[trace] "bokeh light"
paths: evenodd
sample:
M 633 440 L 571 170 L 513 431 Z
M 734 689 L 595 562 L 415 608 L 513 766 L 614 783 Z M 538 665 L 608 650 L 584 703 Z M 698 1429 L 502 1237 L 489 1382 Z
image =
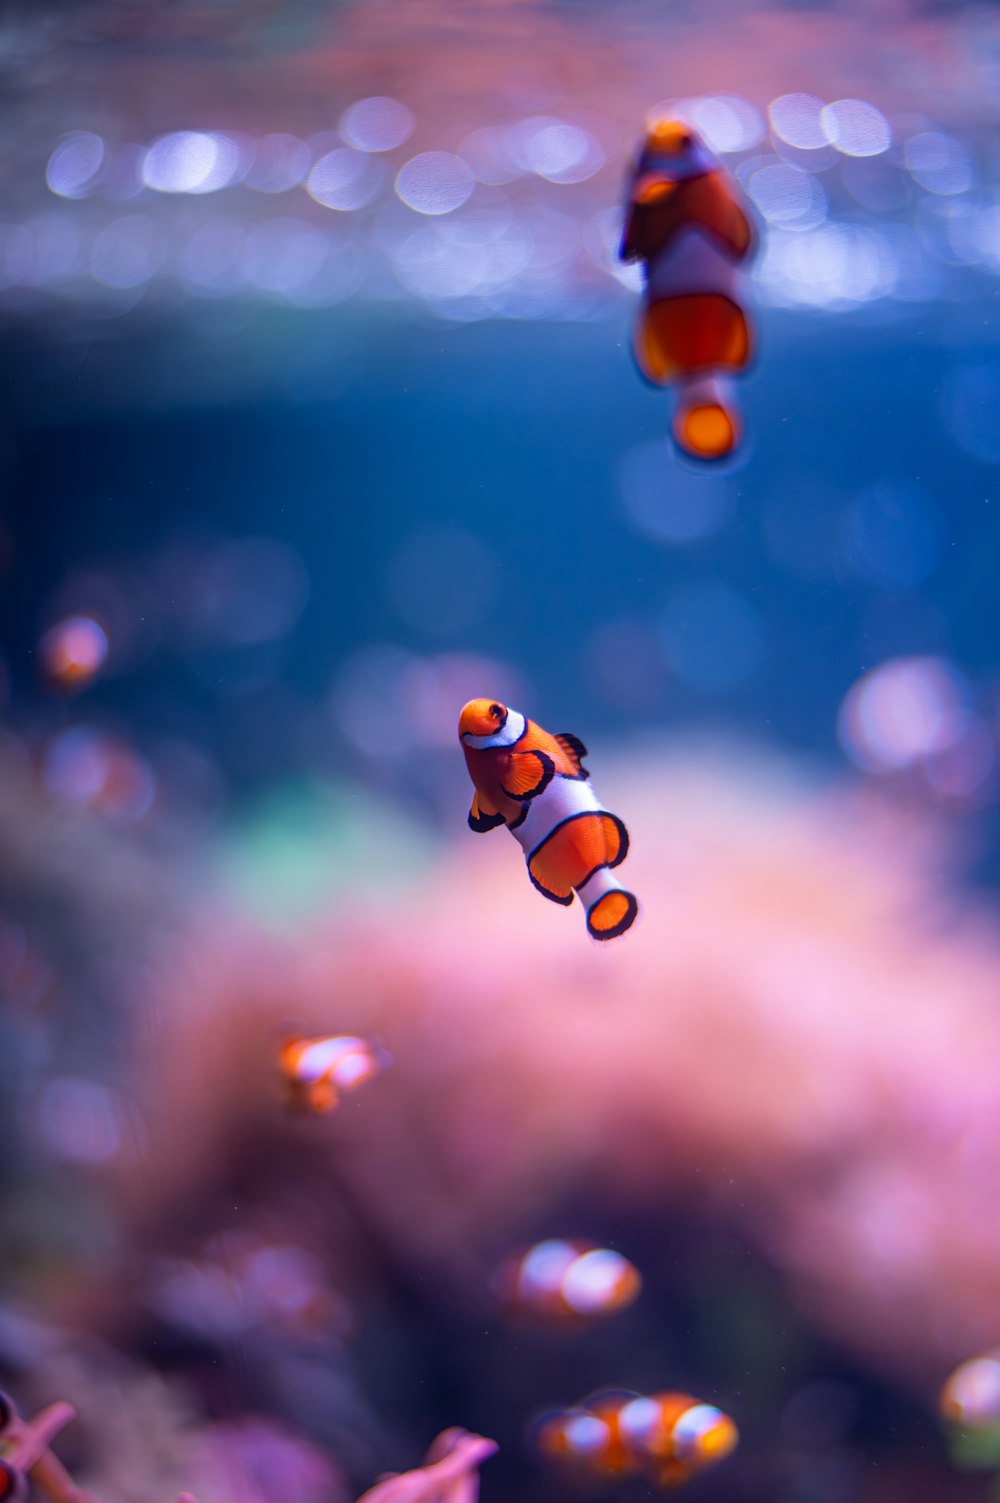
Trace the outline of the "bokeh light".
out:
M 948 749 L 958 740 L 968 722 L 969 698 L 966 682 L 951 664 L 935 656 L 892 659 L 869 671 L 857 680 L 845 696 L 838 715 L 838 734 L 844 750 L 857 765 L 871 772 L 892 772 L 904 769 L 921 759 Z
M 785 162 L 761 167 L 751 174 L 747 182 L 747 192 L 757 208 L 767 221 L 786 229 L 809 230 L 822 223 L 826 216 L 826 197 L 822 186 L 815 176 Z
M 552 117 L 529 117 L 507 131 L 507 145 L 511 158 L 523 170 L 555 183 L 576 183 L 586 181 L 600 169 L 605 159 L 603 150 L 592 135 L 577 125 Z
M 403 144 L 411 135 L 415 125 L 414 113 L 404 104 L 393 98 L 385 96 L 374 96 L 356 102 L 347 108 L 339 119 L 340 136 L 352 147 L 362 152 L 382 152 L 391 150 Z
M 47 166 L 46 179 L 50 190 L 59 196 L 72 199 L 86 196 L 92 190 L 99 178 L 105 159 L 105 146 L 102 138 L 94 132 L 76 131 L 66 136 L 52 152 Z
M 441 215 L 450 213 L 462 206 L 470 197 L 475 186 L 475 180 L 462 158 L 451 153 L 438 151 L 428 151 L 413 157 L 400 169 L 395 181 L 395 189 L 398 196 L 410 208 L 424 215 Z
M 92 727 L 74 726 L 54 736 L 44 750 L 43 773 L 45 786 L 57 801 L 70 807 L 90 810 L 126 825 L 141 820 L 151 811 L 156 799 L 155 779 L 145 760 L 120 740 Z
M 857 158 L 865 158 L 879 155 L 888 149 L 892 141 L 892 131 L 886 116 L 875 106 L 860 99 L 842 99 L 827 105 L 820 112 L 820 124 L 830 142 L 844 155 Z
M 312 152 L 307 143 L 294 135 L 284 132 L 266 133 L 255 142 L 253 160 L 243 180 L 248 187 L 267 194 L 287 192 L 305 181 L 312 159 Z
M 673 465 L 667 439 L 648 441 L 629 450 L 621 460 L 619 474 L 620 491 L 626 515 L 634 527 L 645 536 L 666 544 L 681 544 L 714 535 L 724 526 L 733 508 L 732 482 L 725 477 L 695 475 Z
M 822 120 L 823 101 L 808 93 L 791 93 L 777 97 L 770 103 L 768 113 L 772 129 L 779 138 L 795 148 L 810 151 L 827 146 L 830 138 Z
M 934 500 L 918 486 L 906 483 L 883 481 L 867 488 L 851 503 L 845 515 L 845 533 L 849 558 L 858 574 L 872 584 L 899 589 L 911 588 L 929 577 L 941 563 L 948 545 L 948 528 L 944 513 Z
M 144 184 L 158 192 L 170 194 L 204 194 L 218 191 L 232 183 L 241 172 L 241 154 L 239 146 L 233 137 L 220 133 L 207 133 L 185 130 L 162 136 L 148 148 L 144 159 L 142 173 Z
M 683 102 L 679 112 L 693 124 L 711 149 L 722 154 L 739 153 L 750 149 L 763 139 L 765 132 L 764 122 L 759 112 L 749 101 L 738 95 L 725 94 L 706 96 Z
M 914 180 L 930 193 L 941 195 L 954 195 L 966 192 L 973 185 L 974 175 L 971 158 L 958 140 L 942 132 L 928 131 L 910 137 L 904 144 L 903 151 L 905 164 Z
M 343 147 L 327 153 L 317 160 L 308 174 L 307 187 L 312 198 L 325 207 L 342 211 L 358 210 L 371 203 L 378 196 L 384 177 L 384 170 L 381 163 L 369 153 L 358 151 L 351 147 Z

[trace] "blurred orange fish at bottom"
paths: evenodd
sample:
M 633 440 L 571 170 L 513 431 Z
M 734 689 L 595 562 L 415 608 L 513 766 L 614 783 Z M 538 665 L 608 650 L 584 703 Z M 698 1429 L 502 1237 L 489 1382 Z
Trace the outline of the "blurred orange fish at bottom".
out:
M 577 1408 L 548 1415 L 537 1424 L 536 1441 L 542 1455 L 559 1463 L 568 1463 L 598 1474 L 628 1476 L 643 1472 L 664 1489 L 681 1485 L 697 1473 L 721 1461 L 734 1450 L 740 1437 L 732 1419 L 714 1406 L 681 1392 L 664 1392 L 647 1397 L 631 1393 L 598 1395 Z
M 508 1308 L 515 1312 L 569 1323 L 597 1316 L 610 1315 L 631 1305 L 641 1292 L 642 1281 L 638 1269 L 619 1253 L 586 1242 L 550 1239 L 504 1261 L 496 1280 L 498 1291 Z
M 320 1114 L 335 1111 L 343 1098 L 383 1072 L 392 1061 L 388 1053 L 371 1041 L 352 1036 L 320 1036 L 312 1038 L 292 1037 L 283 1042 L 279 1055 L 279 1067 L 288 1086 L 292 1105 L 305 1111 Z

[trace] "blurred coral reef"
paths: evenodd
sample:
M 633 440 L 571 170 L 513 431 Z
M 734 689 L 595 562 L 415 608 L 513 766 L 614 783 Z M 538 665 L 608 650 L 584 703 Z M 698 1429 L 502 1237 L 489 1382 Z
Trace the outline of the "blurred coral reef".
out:
M 348 869 L 317 917 L 277 936 L 259 930 L 222 887 L 191 886 L 189 860 L 156 850 L 155 836 L 49 806 L 23 758 L 7 753 L 0 783 L 5 925 L 22 943 L 7 966 L 5 1122 L 16 1152 L 4 1159 L 5 1285 L 14 1292 L 0 1324 L 0 1361 L 24 1404 L 66 1397 L 79 1409 L 81 1478 L 109 1503 L 156 1503 L 188 1486 L 203 1503 L 349 1499 L 392 1456 L 406 1457 L 446 1401 L 465 1423 L 486 1425 L 490 1403 L 505 1405 L 503 1425 L 524 1424 L 531 1406 L 573 1397 L 541 1386 L 566 1380 L 558 1350 L 515 1385 L 500 1331 L 493 1377 L 488 1336 L 498 1320 L 490 1279 L 498 1256 L 533 1235 L 622 1228 L 645 1279 L 690 1281 L 701 1239 L 735 1238 L 775 1278 L 803 1328 L 825 1333 L 833 1352 L 929 1405 L 950 1365 L 997 1342 L 999 1219 L 983 1191 L 997 1164 L 1000 935 L 992 906 L 962 888 L 954 837 L 881 793 L 814 786 L 765 753 L 703 754 L 665 744 L 602 762 L 602 787 L 635 831 L 632 860 L 645 914 L 634 935 L 605 954 L 529 887 L 503 833 L 481 840 L 462 831 L 404 887 L 383 898 L 354 894 Z M 289 1114 L 276 1064 L 288 1028 L 383 1037 L 396 1065 L 326 1119 Z M 655 1370 L 655 1344 L 677 1364 L 677 1341 L 658 1334 L 654 1316 L 616 1316 L 629 1340 L 582 1350 L 615 1365 L 607 1380 L 671 1382 L 684 1374 Z M 451 1394 L 435 1341 L 460 1341 L 473 1335 L 477 1386 Z M 752 1399 L 762 1430 L 795 1388 L 764 1369 Z M 743 1425 L 745 1370 L 718 1378 L 721 1396 Z M 653 1233 L 663 1218 L 698 1235 L 664 1252 Z M 747 1354 L 746 1319 L 774 1317 L 741 1314 L 718 1345 Z M 891 1465 L 862 1496 L 890 1499 Z

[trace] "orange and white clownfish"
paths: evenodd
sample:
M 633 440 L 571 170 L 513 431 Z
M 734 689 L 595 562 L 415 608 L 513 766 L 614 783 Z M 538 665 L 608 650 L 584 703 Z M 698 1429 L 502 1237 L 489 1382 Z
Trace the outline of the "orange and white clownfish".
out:
M 956 1427 L 967 1430 L 991 1430 L 1000 1424 L 1000 1351 L 993 1351 L 985 1355 L 965 1361 L 953 1371 L 942 1388 L 940 1398 L 940 1410 L 944 1419 Z
M 514 1312 L 567 1323 L 613 1314 L 630 1306 L 639 1295 L 642 1285 L 641 1275 L 630 1261 L 615 1251 L 585 1242 L 550 1238 L 506 1260 L 497 1276 L 497 1286 L 506 1305 Z
M 486 698 L 467 702 L 460 715 L 459 736 L 475 790 L 467 822 L 479 834 L 505 824 L 525 852 L 529 877 L 536 888 L 550 900 L 568 906 L 577 892 L 585 906 L 588 931 L 597 940 L 611 940 L 631 928 L 638 911 L 637 899 L 611 874 L 628 853 L 629 837 L 623 821 L 599 806 L 581 762 L 588 750 L 579 739 L 567 732 L 553 736 L 515 710 Z
M 739 1434 L 733 1420 L 717 1408 L 680 1392 L 665 1392 L 648 1397 L 635 1394 L 611 1393 L 597 1396 L 575 1409 L 546 1416 L 536 1429 L 537 1444 L 543 1455 L 556 1461 L 570 1463 L 602 1475 L 632 1475 L 643 1472 L 664 1489 L 674 1488 L 729 1455 L 738 1444 Z
M 754 246 L 754 231 L 739 188 L 689 125 L 663 118 L 652 121 L 630 180 L 627 218 L 619 255 L 624 262 L 642 261 L 646 288 L 632 343 L 641 373 L 654 385 L 677 384 L 678 400 L 673 423 L 674 440 L 685 453 L 702 460 L 723 459 L 734 451 L 740 439 L 740 424 L 727 377 L 746 368 L 751 356 L 752 332 L 743 303 L 743 269 Z
M 351 1036 L 323 1036 L 312 1038 L 291 1037 L 284 1042 L 279 1053 L 279 1068 L 288 1086 L 292 1106 L 314 1113 L 329 1113 L 339 1107 L 342 1096 L 356 1089 L 382 1072 L 390 1062 L 386 1052 L 368 1040 Z

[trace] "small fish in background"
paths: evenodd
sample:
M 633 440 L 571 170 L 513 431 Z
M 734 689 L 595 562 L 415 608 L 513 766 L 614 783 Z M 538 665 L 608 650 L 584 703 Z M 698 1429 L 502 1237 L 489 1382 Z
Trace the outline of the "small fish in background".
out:
M 664 1392 L 648 1397 L 631 1393 L 598 1394 L 577 1408 L 548 1415 L 536 1427 L 536 1443 L 543 1456 L 558 1463 L 567 1463 L 600 1475 L 625 1476 L 644 1474 L 663 1489 L 674 1488 L 730 1455 L 739 1441 L 738 1431 L 732 1419 L 714 1406 L 680 1392 Z
M 751 357 L 752 333 L 743 304 L 744 271 L 755 241 L 752 225 L 737 185 L 691 127 L 673 119 L 657 118 L 651 122 L 630 182 L 626 224 L 619 254 L 624 262 L 642 261 L 646 286 L 632 344 L 641 373 L 654 385 L 676 384 L 679 393 L 672 427 L 675 441 L 686 454 L 700 460 L 718 460 L 734 453 L 742 431 L 728 376 L 745 369 Z
M 961 1363 L 950 1375 L 942 1387 L 939 1398 L 940 1413 L 948 1428 L 947 1438 L 953 1464 L 963 1470 L 1000 1471 L 1000 1352 L 994 1351 Z
M 584 1242 L 552 1239 L 542 1242 L 506 1260 L 497 1275 L 497 1288 L 505 1304 L 512 1312 L 564 1323 L 573 1323 L 617 1313 L 634 1303 L 642 1288 L 641 1276 L 632 1263 L 615 1251 Z
M 991 1428 L 1000 1424 L 1000 1355 L 989 1354 L 962 1362 L 949 1376 L 942 1388 L 940 1396 L 940 1411 L 944 1419 L 952 1424 L 971 1429 Z
M 467 702 L 460 715 L 459 736 L 475 791 L 467 821 L 478 834 L 505 824 L 524 850 L 530 879 L 542 895 L 559 904 L 571 905 L 575 891 L 584 903 L 588 931 L 596 940 L 610 940 L 628 931 L 637 916 L 638 904 L 635 896 L 624 888 L 611 873 L 626 857 L 630 839 L 622 820 L 600 807 L 581 762 L 588 750 L 578 738 L 566 732 L 553 736 L 515 710 L 486 698 Z
M 383 1072 L 392 1061 L 387 1052 L 371 1041 L 352 1036 L 320 1036 L 315 1038 L 292 1037 L 285 1040 L 279 1052 L 279 1067 L 288 1087 L 292 1106 L 315 1115 L 337 1110 L 343 1098 Z
M 41 638 L 38 649 L 42 671 L 49 684 L 65 692 L 72 693 L 83 689 L 97 676 L 107 660 L 109 649 L 108 634 L 98 621 L 86 615 L 77 615 L 65 618 L 55 623 Z

